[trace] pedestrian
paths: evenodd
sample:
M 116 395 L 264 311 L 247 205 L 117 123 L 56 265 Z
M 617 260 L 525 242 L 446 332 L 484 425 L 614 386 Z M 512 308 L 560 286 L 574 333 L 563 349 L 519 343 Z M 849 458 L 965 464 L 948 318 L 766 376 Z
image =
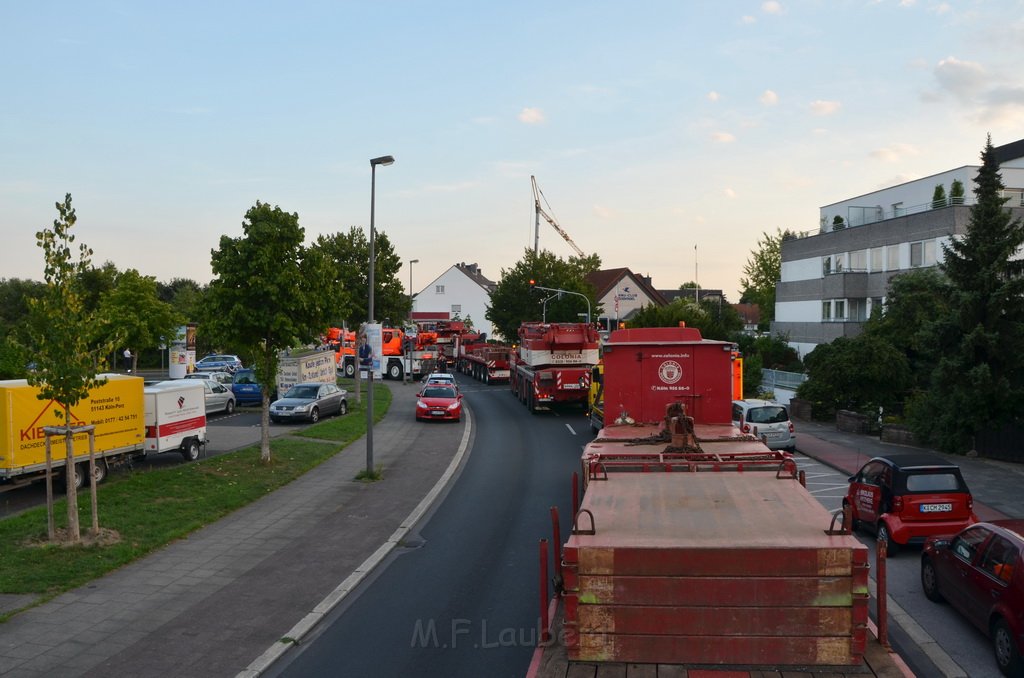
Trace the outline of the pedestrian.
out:
M 368 370 L 372 370 L 373 360 L 373 350 L 364 334 L 361 339 L 361 343 L 359 349 L 359 355 L 360 365 Z
M 123 353 L 124 367 L 128 374 L 132 372 L 133 362 L 132 364 L 133 357 L 131 352 L 129 348 L 126 348 Z

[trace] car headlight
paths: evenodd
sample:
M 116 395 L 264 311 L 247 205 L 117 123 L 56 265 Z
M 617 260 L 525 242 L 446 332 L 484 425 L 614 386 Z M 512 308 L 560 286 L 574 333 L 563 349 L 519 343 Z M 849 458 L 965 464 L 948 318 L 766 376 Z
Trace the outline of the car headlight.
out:
M 428 409 L 428 406 L 422 401 L 417 401 L 417 405 L 416 403 L 417 408 L 422 409 Z
M 298 405 L 293 409 L 297 412 L 304 412 L 309 410 L 310 406 L 310 404 L 306 404 L 302 405 Z
M 457 409 L 460 405 L 460 403 L 456 402 L 454 402 L 447 407 L 448 410 L 453 410 Z

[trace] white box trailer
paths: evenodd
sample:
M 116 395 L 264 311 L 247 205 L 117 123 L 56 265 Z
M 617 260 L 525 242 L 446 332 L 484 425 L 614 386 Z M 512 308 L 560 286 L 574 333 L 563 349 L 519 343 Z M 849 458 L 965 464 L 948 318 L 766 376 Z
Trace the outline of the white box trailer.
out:
M 144 387 L 144 412 L 145 434 L 144 449 L 145 453 L 180 452 L 186 460 L 193 461 L 199 457 L 201 449 L 207 443 L 207 426 L 204 385 L 198 380 L 178 380 L 161 382 Z

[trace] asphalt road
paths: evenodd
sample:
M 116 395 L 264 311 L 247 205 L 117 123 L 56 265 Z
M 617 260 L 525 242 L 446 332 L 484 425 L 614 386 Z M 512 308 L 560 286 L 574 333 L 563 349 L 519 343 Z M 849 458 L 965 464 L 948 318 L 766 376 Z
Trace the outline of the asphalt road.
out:
M 538 539 L 551 536 L 550 505 L 561 505 L 562 535 L 568 535 L 572 472 L 578 469 L 581 449 L 593 437 L 581 411 L 531 416 L 504 386 L 485 386 L 460 375 L 467 404 L 471 407 L 475 431 L 470 453 L 458 479 L 409 547 L 388 561 L 373 581 L 322 625 L 314 641 L 307 641 L 273 670 L 284 676 L 332 675 L 417 676 L 524 676 L 536 644 L 540 600 Z

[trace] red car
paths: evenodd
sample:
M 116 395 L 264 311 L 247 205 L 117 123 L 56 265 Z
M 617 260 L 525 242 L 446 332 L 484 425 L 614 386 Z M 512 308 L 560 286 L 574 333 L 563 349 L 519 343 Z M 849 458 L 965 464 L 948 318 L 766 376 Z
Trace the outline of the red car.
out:
M 921 559 L 921 582 L 926 597 L 935 602 L 947 601 L 970 621 L 992 639 L 997 666 L 1007 676 L 1024 676 L 1024 559 L 1024 518 L 977 523 L 952 536 L 935 536 L 926 540 Z
M 887 555 L 894 555 L 903 544 L 923 544 L 927 537 L 954 533 L 978 520 L 973 511 L 973 499 L 958 466 L 933 453 L 909 451 L 880 455 L 867 462 L 855 476 L 850 477 L 847 495 L 843 501 L 843 508 L 852 512 L 853 527 L 867 527 L 887 542 Z
M 454 386 L 441 384 L 427 384 L 418 395 L 416 407 L 416 420 L 443 420 L 460 421 L 462 408 L 462 395 L 458 393 Z

